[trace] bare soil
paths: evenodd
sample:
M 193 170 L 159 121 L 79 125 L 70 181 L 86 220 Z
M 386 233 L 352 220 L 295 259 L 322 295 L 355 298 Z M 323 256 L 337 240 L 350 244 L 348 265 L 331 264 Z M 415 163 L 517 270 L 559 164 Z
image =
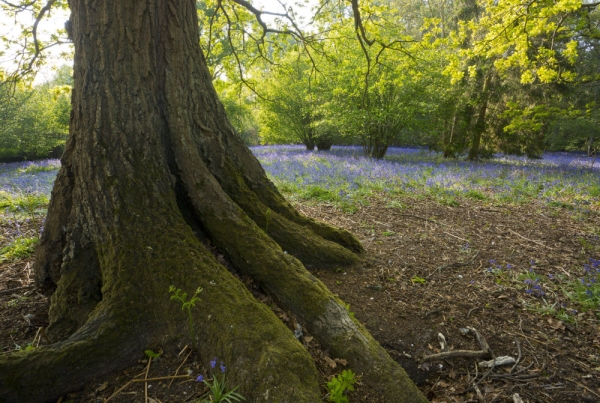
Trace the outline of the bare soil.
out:
M 600 259 L 600 212 L 596 206 L 584 213 L 535 204 L 494 206 L 482 202 L 462 200 L 459 206 L 447 206 L 427 198 L 405 198 L 392 204 L 382 196 L 371 200 L 350 215 L 329 204 L 297 203 L 296 207 L 308 216 L 349 230 L 360 238 L 367 251 L 363 263 L 355 267 L 313 272 L 349 305 L 349 309 L 404 368 L 432 402 L 516 402 L 515 393 L 525 402 L 600 402 L 600 342 L 599 311 L 590 310 L 585 312 L 564 297 L 561 287 L 581 276 L 583 266 L 592 258 Z M 198 374 L 209 375 L 186 346 L 148 346 L 162 355 L 159 359 L 149 361 L 142 351 L 137 366 L 92 382 L 83 390 L 65 396 L 60 402 L 188 402 L 205 392 L 204 384 L 195 381 Z M 0 264 L 0 354 L 9 354 L 30 344 L 43 345 L 48 343 L 41 329 L 47 325 L 48 302 L 33 287 L 32 258 Z M 463 335 L 460 329 L 474 328 L 486 339 L 493 357 L 508 356 L 518 359 L 517 365 L 496 366 L 490 370 L 477 365 L 484 359 L 461 357 L 424 361 L 423 357 L 441 352 L 438 333 L 446 337 L 449 351 L 481 349 L 471 334 Z M 316 360 L 323 385 L 344 369 L 344 362 L 328 355 L 305 331 L 301 340 Z M 359 379 L 355 391 L 348 394 L 351 403 L 384 402 Z M 296 325 L 293 317 L 280 309 L 250 281 L 242 278 L 257 297 L 270 306 L 292 330 Z M 568 309 L 578 309 L 569 322 L 540 312 L 539 307 L 553 307 L 566 303 Z M 541 284 L 542 296 L 527 293 L 523 275 L 531 270 L 545 279 Z M 144 382 L 139 378 L 169 378 Z

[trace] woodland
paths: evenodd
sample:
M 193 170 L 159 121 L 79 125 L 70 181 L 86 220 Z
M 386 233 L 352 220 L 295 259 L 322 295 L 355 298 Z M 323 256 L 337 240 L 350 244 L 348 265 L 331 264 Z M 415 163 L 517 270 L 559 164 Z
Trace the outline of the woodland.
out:
M 367 155 L 381 159 L 390 145 L 425 146 L 450 158 L 467 157 L 473 161 L 500 153 L 538 157 L 545 151 L 584 151 L 592 156 L 599 146 L 597 113 L 598 91 L 598 14 L 595 3 L 577 2 L 523 2 L 442 1 L 434 2 L 390 0 L 355 3 L 331 1 L 283 6 L 276 2 L 261 13 L 244 2 L 207 1 L 197 3 L 201 45 L 214 86 L 233 126 L 247 144 L 303 144 L 309 149 L 327 150 L 333 144 L 361 144 Z M 6 161 L 60 156 L 68 131 L 72 77 L 70 41 L 63 27 L 36 48 L 31 44 L 32 26 L 21 24 L 21 36 L 2 38 L 20 69 L 4 68 L 0 101 L 3 125 L 0 134 L 0 159 Z M 43 50 L 62 45 L 64 61 L 44 84 L 31 85 L 31 78 L 48 59 Z M 29 11 L 26 1 L 17 11 L 42 18 L 54 9 L 66 8 L 66 3 L 55 2 L 44 12 L 41 2 L 33 2 Z M 2 4 L 7 19 L 16 9 Z M 24 37 L 30 40 L 19 49 Z
M 254 144 L 300 144 L 308 151 L 325 152 L 338 145 L 358 145 L 368 160 L 383 160 L 394 146 L 419 146 L 440 160 L 479 162 L 505 154 L 540 160 L 546 151 L 577 151 L 594 163 L 600 140 L 598 129 L 598 4 L 571 0 L 541 1 L 325 1 L 303 4 L 274 4 L 261 9 L 244 0 L 176 1 L 59 0 L 11 2 L 0 0 L 3 12 L 14 19 L 17 37 L 2 37 L 17 66 L 3 68 L 0 85 L 0 158 L 9 162 L 61 156 L 58 171 L 29 268 L 36 292 L 49 304 L 43 343 L 0 356 L 0 402 L 53 402 L 98 380 L 135 366 L 146 353 L 145 399 L 148 403 L 148 373 L 152 360 L 189 351 L 196 368 L 211 372 L 210 382 L 202 375 L 166 375 L 160 380 L 184 378 L 207 386 L 205 401 L 317 402 L 323 400 L 321 361 L 347 369 L 329 381 L 326 398 L 344 403 L 358 376 L 364 401 L 419 402 L 435 398 L 435 393 L 419 384 L 419 371 L 382 337 L 373 337 L 380 325 L 352 312 L 331 273 L 365 274 L 369 267 L 385 270 L 371 244 L 351 218 L 298 202 L 258 157 Z M 588 269 L 597 270 L 596 245 L 597 201 L 594 164 L 584 164 L 589 183 L 580 197 L 546 199 L 554 207 L 576 206 L 588 246 L 572 260 L 556 256 L 561 264 L 589 259 Z M 415 211 L 398 215 L 436 224 L 458 226 L 472 218 L 444 210 L 462 204 L 479 213 L 490 208 L 481 205 L 494 190 L 486 188 L 466 196 L 475 206 L 442 192 L 434 205 L 419 197 L 405 199 Z M 72 65 L 58 68 L 52 80 L 33 86 L 34 75 L 48 61 L 45 51 L 63 43 L 73 43 Z M 38 38 L 38 27 L 55 9 L 71 11 L 64 27 L 47 39 Z M 546 242 L 536 241 L 515 226 L 516 237 L 551 250 L 563 249 L 563 238 L 548 229 Z M 314 187 L 314 199 L 324 198 L 343 213 L 346 189 L 334 194 Z M 476 328 L 466 327 L 481 347 L 473 357 L 496 358 Z M 460 251 L 470 259 L 437 268 L 456 268 L 472 264 L 479 255 L 466 243 Z M 520 368 L 521 346 L 516 340 L 520 356 L 506 377 L 519 381 L 532 366 Z M 378 208 L 367 214 L 370 228 L 393 216 Z M 463 397 L 484 400 L 477 374 Z M 581 325 L 593 341 L 596 316 L 581 316 Z M 526 286 L 527 293 L 542 298 L 540 280 L 531 276 Z M 399 207 L 403 202 L 378 198 L 359 205 Z M 583 397 L 598 396 L 593 387 L 580 383 Z M 406 315 L 415 310 L 419 292 L 406 293 L 412 297 Z M 442 341 L 439 361 L 453 356 Z M 427 283 L 419 272 L 409 279 L 413 285 Z M 563 309 L 559 328 L 574 314 Z M 484 237 L 474 222 L 465 231 Z M 31 217 L 30 231 L 37 221 L 29 193 Z M 20 173 L 46 169 L 23 166 Z M 385 288 L 368 280 L 371 291 Z M 383 194 L 404 193 L 381 187 Z M 219 386 L 229 394 L 217 399 Z M 439 312 L 432 307 L 421 319 Z M 522 185 L 530 192 L 524 170 Z M 548 228 L 560 225 L 548 218 Z M 32 16 L 27 24 L 20 15 Z

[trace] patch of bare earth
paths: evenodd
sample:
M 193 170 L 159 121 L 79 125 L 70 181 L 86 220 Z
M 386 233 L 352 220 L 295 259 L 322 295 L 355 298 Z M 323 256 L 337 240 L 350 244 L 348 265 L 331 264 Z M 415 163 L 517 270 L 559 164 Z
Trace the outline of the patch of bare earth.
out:
M 327 204 L 297 204 L 297 208 L 307 215 L 322 221 L 346 228 L 360 238 L 367 251 L 364 262 L 358 266 L 331 271 L 315 270 L 318 277 L 347 303 L 356 317 L 365 324 L 375 337 L 403 366 L 432 402 L 517 402 L 515 394 L 524 402 L 600 402 L 600 329 L 596 311 L 580 312 L 571 324 L 527 308 L 544 303 L 543 298 L 525 293 L 525 283 L 515 277 L 530 270 L 546 278 L 542 286 L 547 304 L 571 303 L 564 298 L 558 278 L 577 280 L 589 258 L 600 258 L 600 214 L 597 210 L 581 215 L 537 205 L 491 207 L 485 203 L 462 201 L 460 206 L 450 207 L 429 199 L 405 199 L 394 207 L 381 198 L 372 200 L 353 214 L 347 214 Z M 63 401 L 86 402 L 155 402 L 187 402 L 204 393 L 203 384 L 194 381 L 197 374 L 206 372 L 185 346 L 155 346 L 154 351 L 164 349 L 160 359 L 149 362 L 142 352 L 137 366 L 91 383 L 83 390 L 64 397 Z M 24 288 L 32 285 L 31 259 L 0 265 L 0 344 L 3 354 L 14 353 L 16 346 L 43 345 L 48 342 L 39 329 L 47 324 L 47 301 L 32 288 Z M 344 363 L 331 357 L 306 332 L 301 340 L 315 358 L 323 384 L 344 368 Z M 517 363 L 485 369 L 477 365 L 484 358 L 462 357 L 461 350 L 480 351 L 481 347 L 470 332 L 463 336 L 466 328 L 473 328 L 487 341 L 489 357 L 511 356 Z M 295 318 L 280 309 L 249 280 L 244 280 L 248 287 L 292 329 L 296 327 Z M 355 391 L 349 394 L 351 403 L 383 403 L 360 379 Z M 460 356 L 433 360 L 422 360 L 427 356 L 444 352 Z M 491 259 L 504 268 L 490 273 Z M 443 351 L 439 341 L 440 332 L 448 342 Z M 167 378 L 144 382 L 138 380 L 144 378 Z

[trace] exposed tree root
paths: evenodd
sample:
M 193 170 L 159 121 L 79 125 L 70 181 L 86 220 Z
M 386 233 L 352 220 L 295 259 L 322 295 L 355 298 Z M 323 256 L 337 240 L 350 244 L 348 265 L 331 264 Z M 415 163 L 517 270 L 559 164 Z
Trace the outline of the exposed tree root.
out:
M 95 376 L 121 369 L 133 361 L 145 342 L 144 335 L 134 338 L 121 331 L 108 315 L 98 314 L 95 319 L 91 320 L 68 340 L 60 343 L 56 343 L 50 347 L 40 348 L 33 351 L 16 353 L 0 360 L 0 401 L 7 403 L 43 402 L 60 397 L 63 392 L 70 391 L 82 386 Z
M 365 381 L 385 395 L 389 402 L 413 402 L 426 401 L 404 371 L 372 337 L 360 323 L 351 317 L 341 301 L 337 298 L 317 279 L 308 272 L 299 261 L 285 252 L 234 203 L 225 195 L 209 173 L 190 151 L 182 152 L 181 177 L 188 194 L 200 194 L 216 202 L 206 203 L 196 198 L 192 199 L 193 208 L 201 219 L 216 246 L 225 252 L 235 267 L 252 277 L 277 298 L 282 305 L 296 314 L 318 340 L 337 357 L 346 359 L 355 370 L 364 377 Z M 175 149 L 180 150 L 176 142 Z
M 164 253 L 160 245 L 173 236 L 182 240 L 184 234 L 169 231 L 168 235 L 137 255 L 141 265 L 137 283 L 115 294 L 106 289 L 104 300 L 97 305 L 87 322 L 65 341 L 30 352 L 20 353 L 0 359 L 0 402 L 42 402 L 79 388 L 99 375 L 127 367 L 141 357 L 144 349 L 150 345 L 170 345 L 189 334 L 186 317 L 177 304 L 169 301 L 168 288 L 169 280 L 154 270 L 142 270 L 150 264 L 169 264 L 171 271 L 167 275 L 176 284 L 204 288 L 198 308 L 193 311 L 198 348 L 205 365 L 215 356 L 224 361 L 230 370 L 230 378 L 250 401 L 285 402 L 314 402 L 319 400 L 320 394 L 316 369 L 310 356 L 292 334 L 266 306 L 256 301 L 239 281 L 221 266 L 198 242 L 178 247 L 176 252 Z M 106 267 L 104 273 L 114 271 L 123 274 L 116 282 L 121 284 L 130 283 L 131 267 L 128 272 L 114 267 Z M 182 263 L 175 265 L 171 259 L 176 257 Z M 168 258 L 153 258 L 155 252 Z M 131 256 L 121 261 L 132 261 Z M 189 232 L 186 239 L 192 239 Z

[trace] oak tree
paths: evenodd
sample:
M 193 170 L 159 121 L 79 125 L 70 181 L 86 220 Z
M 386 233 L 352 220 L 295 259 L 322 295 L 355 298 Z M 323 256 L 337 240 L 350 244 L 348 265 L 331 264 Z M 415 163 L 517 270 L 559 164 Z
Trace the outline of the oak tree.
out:
M 362 246 L 350 233 L 303 217 L 286 201 L 267 178 L 259 163 L 234 131 L 215 92 L 199 43 L 197 9 L 194 0 L 70 0 L 70 28 L 75 47 L 74 76 L 69 137 L 51 197 L 45 228 L 36 253 L 35 273 L 38 286 L 50 297 L 48 334 L 54 344 L 31 351 L 0 358 L 0 402 L 40 402 L 58 397 L 103 374 L 130 366 L 148 346 L 165 345 L 186 337 L 186 322 L 176 304 L 168 303 L 170 285 L 192 290 L 202 286 L 200 309 L 192 311 L 199 355 L 206 365 L 213 356 L 223 357 L 226 367 L 234 369 L 229 378 L 249 401 L 282 402 L 321 402 L 316 368 L 309 354 L 267 306 L 255 300 L 242 283 L 209 251 L 216 249 L 231 266 L 261 285 L 284 309 L 294 313 L 301 324 L 335 357 L 342 358 L 389 402 L 422 402 L 427 401 L 402 369 L 347 310 L 342 301 L 330 292 L 306 267 L 334 267 L 359 263 Z

